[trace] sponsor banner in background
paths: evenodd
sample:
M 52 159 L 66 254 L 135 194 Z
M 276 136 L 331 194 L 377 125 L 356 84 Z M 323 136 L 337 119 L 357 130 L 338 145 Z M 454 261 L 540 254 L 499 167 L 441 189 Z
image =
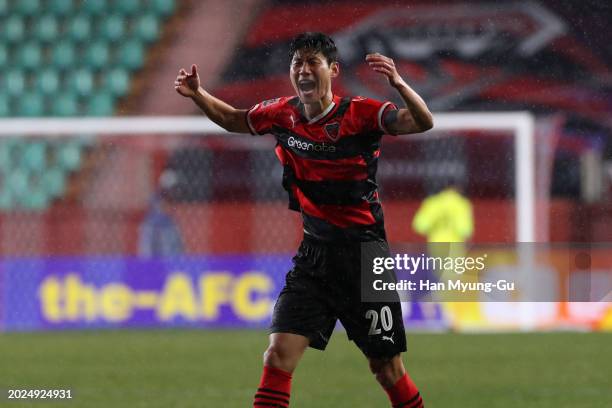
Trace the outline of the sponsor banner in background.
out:
M 126 257 L 55 257 L 1 260 L 0 265 L 0 331 L 81 329 L 96 328 L 175 327 L 220 328 L 264 328 L 268 326 L 274 303 L 284 283 L 285 275 L 291 266 L 291 255 L 232 255 L 145 259 Z M 578 279 L 578 293 L 597 293 L 598 301 L 569 302 L 564 300 L 535 302 L 531 299 L 499 299 L 487 302 L 477 297 L 462 302 L 412 301 L 402 303 L 406 327 L 415 329 L 495 330 L 576 328 L 591 330 L 612 330 L 612 303 L 606 295 L 600 299 L 601 289 L 610 288 L 612 253 L 606 245 L 580 249 L 578 255 L 588 253 L 588 266 L 566 248 L 535 252 L 530 276 L 549 277 L 566 277 L 550 287 L 562 288 L 561 281 L 571 282 L 574 275 L 587 273 L 588 279 Z M 490 275 L 512 273 L 519 265 L 515 248 L 488 248 L 487 266 Z
M 113 257 L 44 258 L 7 260 L 0 261 L 0 329 L 4 331 L 142 327 L 164 327 L 181 326 L 207 328 L 263 328 L 268 325 L 275 300 L 284 283 L 285 274 L 291 266 L 291 255 L 241 256 L 230 256 L 185 257 L 164 259 L 148 259 Z M 439 306 L 405 303 L 404 306 L 406 325 L 422 327 L 443 327 Z

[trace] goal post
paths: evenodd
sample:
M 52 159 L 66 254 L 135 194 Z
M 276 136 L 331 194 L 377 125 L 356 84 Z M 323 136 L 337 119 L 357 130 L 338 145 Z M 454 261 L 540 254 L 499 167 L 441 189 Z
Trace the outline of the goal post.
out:
M 439 113 L 435 115 L 435 125 L 434 130 L 441 131 L 472 130 L 509 130 L 513 132 L 514 142 L 514 151 L 516 159 L 515 171 L 516 217 L 516 242 L 535 242 L 535 180 L 534 147 L 535 117 L 529 112 L 501 112 L 499 113 Z

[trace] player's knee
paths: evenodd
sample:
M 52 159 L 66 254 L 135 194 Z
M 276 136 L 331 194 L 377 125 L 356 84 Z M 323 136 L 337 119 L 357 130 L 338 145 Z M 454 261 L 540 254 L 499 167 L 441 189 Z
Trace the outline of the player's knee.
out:
M 388 365 L 383 360 L 379 359 L 370 359 L 369 362 L 370 370 L 374 375 L 376 379 L 382 386 L 388 388 L 394 384 L 390 384 L 391 380 L 390 375 L 390 371 Z
M 374 374 L 376 379 L 383 387 L 388 388 L 392 387 L 402 376 L 405 371 L 404 371 L 400 356 L 398 355 L 391 358 L 368 358 L 371 372 Z
M 264 353 L 263 358 L 264 365 L 282 369 L 288 371 L 292 371 L 290 365 L 290 357 L 286 351 L 282 347 L 275 344 L 271 344 Z
M 280 360 L 280 356 L 278 352 L 276 347 L 275 347 L 271 345 L 264 351 L 263 355 L 263 359 L 264 365 L 275 366 L 275 362 L 276 363 Z
M 309 341 L 306 337 L 287 333 L 275 333 L 270 336 L 270 343 L 263 356 L 264 365 L 269 366 L 291 372 L 295 369 L 303 353 L 308 345 Z

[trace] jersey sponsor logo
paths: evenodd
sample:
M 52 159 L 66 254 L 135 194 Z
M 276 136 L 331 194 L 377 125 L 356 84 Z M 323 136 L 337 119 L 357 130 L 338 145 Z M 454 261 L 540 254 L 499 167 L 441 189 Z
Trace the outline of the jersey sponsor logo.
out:
M 324 127 L 324 131 L 328 138 L 335 142 L 339 139 L 339 135 L 340 123 L 336 122 L 331 123 L 327 124 Z
M 287 139 L 288 146 L 292 148 L 297 149 L 304 151 L 324 152 L 328 152 L 333 153 L 337 151 L 336 146 L 328 144 L 324 142 L 320 143 L 302 141 L 292 136 Z

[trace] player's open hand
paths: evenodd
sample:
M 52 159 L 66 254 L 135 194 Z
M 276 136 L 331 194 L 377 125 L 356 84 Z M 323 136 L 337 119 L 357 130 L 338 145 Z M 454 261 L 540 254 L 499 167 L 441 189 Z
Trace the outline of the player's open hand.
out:
M 185 70 L 181 68 L 177 77 L 175 81 L 174 86 L 176 91 L 183 96 L 187 97 L 191 97 L 195 95 L 200 85 L 200 81 L 199 76 L 197 72 L 197 67 L 194 63 L 191 68 L 191 73 L 186 72 Z
M 402 78 L 397 71 L 394 61 L 390 58 L 378 53 L 371 54 L 367 54 L 365 60 L 373 70 L 382 74 L 386 76 L 391 86 L 396 87 L 404 83 Z

